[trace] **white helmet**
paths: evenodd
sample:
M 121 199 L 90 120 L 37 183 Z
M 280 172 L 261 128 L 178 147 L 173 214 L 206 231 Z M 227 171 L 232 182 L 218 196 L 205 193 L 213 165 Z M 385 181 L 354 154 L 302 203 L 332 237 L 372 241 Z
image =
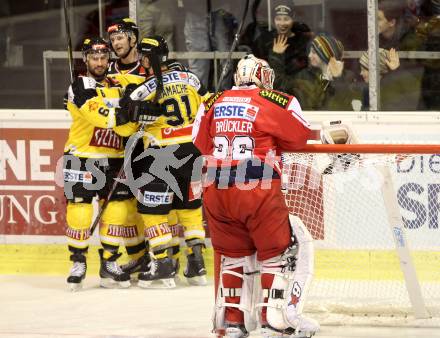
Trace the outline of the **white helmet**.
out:
M 234 75 L 234 81 L 237 86 L 249 84 L 253 83 L 254 84 L 261 88 L 268 89 L 272 89 L 274 80 L 274 73 L 273 69 L 269 66 L 268 62 L 262 59 L 257 58 L 252 54 L 247 55 L 239 61 L 236 72 Z

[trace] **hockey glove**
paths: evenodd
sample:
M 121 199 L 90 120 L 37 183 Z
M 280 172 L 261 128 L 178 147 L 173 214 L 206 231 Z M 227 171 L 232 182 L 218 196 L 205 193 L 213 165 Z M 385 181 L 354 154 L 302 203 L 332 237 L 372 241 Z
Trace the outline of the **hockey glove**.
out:
M 162 115 L 164 115 L 165 111 L 163 106 L 158 103 L 156 103 L 148 101 L 141 101 L 138 109 L 135 113 L 137 115 L 133 115 L 133 118 L 140 122 L 148 124 L 152 124 L 153 123 Z
M 325 121 L 322 123 L 321 136 L 321 140 L 323 144 L 354 144 L 358 143 L 358 138 L 350 124 L 339 120 L 337 121 Z M 335 171 L 347 171 L 351 165 L 359 161 L 361 155 L 357 154 L 342 153 L 344 154 L 333 154 L 329 155 L 332 163 L 323 171 L 323 174 L 331 174 Z

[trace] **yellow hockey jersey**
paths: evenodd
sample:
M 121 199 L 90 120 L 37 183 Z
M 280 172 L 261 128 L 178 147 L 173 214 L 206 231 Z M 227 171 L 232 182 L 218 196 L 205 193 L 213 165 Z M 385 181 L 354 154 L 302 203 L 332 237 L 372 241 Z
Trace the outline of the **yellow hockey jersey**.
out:
M 204 89 L 196 75 L 187 71 L 169 70 L 162 73 L 164 87 L 162 94 L 158 102 L 164 106 L 165 111 L 164 115 L 159 117 L 154 123 L 147 125 L 146 129 L 147 135 L 144 140 L 144 144 L 147 144 L 163 146 L 173 144 L 179 144 L 192 142 L 191 135 L 193 123 L 198 109 L 201 103 L 209 97 L 209 93 Z M 152 101 L 156 94 L 157 81 L 155 77 L 151 77 L 135 91 L 134 95 L 141 100 L 145 100 Z
M 131 64 L 125 65 L 119 64 L 118 61 L 112 61 L 109 66 L 107 76 L 117 81 L 124 87 L 131 83 L 135 84 L 139 84 L 145 81 L 146 77 L 146 71 L 139 61 Z
M 124 150 L 122 136 L 129 136 L 133 129 L 133 124 L 129 123 L 121 126 L 116 126 L 116 110 L 121 96 L 122 88 L 118 82 L 110 78 L 105 78 L 101 83 L 90 77 L 80 76 L 73 82 L 68 91 L 68 98 L 67 107 L 72 117 L 72 124 L 70 128 L 68 139 L 65 145 L 64 152 L 78 157 L 91 158 L 122 158 L 124 155 Z

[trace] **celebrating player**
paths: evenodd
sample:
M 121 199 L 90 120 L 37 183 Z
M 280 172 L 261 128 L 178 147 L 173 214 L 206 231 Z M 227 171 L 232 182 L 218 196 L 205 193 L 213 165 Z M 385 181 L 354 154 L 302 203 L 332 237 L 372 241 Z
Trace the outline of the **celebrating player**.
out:
M 303 117 L 300 105 L 295 97 L 272 90 L 274 74 L 266 61 L 248 55 L 239 61 L 235 75 L 235 83 L 237 87 L 218 93 L 199 109 L 193 129 L 193 142 L 206 158 L 208 170 L 208 181 L 214 181 L 205 188 L 203 201 L 214 250 L 221 255 L 220 279 L 216 302 L 215 319 L 215 329 L 220 330 L 225 329 L 226 336 L 232 338 L 246 337 L 257 326 L 255 311 L 258 303 L 262 308 L 260 321 L 264 337 L 310 335 L 317 331 L 319 326 L 314 320 L 306 318 L 302 313 L 307 288 L 313 273 L 313 255 L 312 238 L 299 218 L 289 214 L 280 188 L 279 154 L 283 151 L 295 151 L 303 148 L 310 135 L 309 123 Z M 254 278 L 261 269 L 262 299 L 258 299 L 259 292 L 254 292 Z
M 121 136 L 116 133 L 129 135 L 131 125 L 127 123 L 126 115 L 120 113 L 117 107 L 121 88 L 106 76 L 110 55 L 110 49 L 106 41 L 98 37 L 85 40 L 82 47 L 83 59 L 87 68 L 87 75 L 78 77 L 69 88 L 67 107 L 73 120 L 64 151 L 64 192 L 68 201 L 66 218 L 67 222 L 66 236 L 73 266 L 67 281 L 73 290 L 79 289 L 86 274 L 86 254 L 88 250 L 89 229 L 93 215 L 92 199 L 96 196 L 101 200 L 107 197 L 112 186 L 117 173 L 123 162 L 124 150 Z M 103 225 L 100 229 L 101 241 L 104 249 L 100 249 L 101 262 L 100 273 L 102 287 L 130 287 L 129 275 L 121 270 L 116 262 L 119 255 L 118 250 L 119 242 L 127 231 L 124 226 L 127 215 L 128 188 L 123 185 L 118 185 L 102 217 Z
M 192 284 L 206 284 L 206 271 L 202 254 L 205 236 L 202 220 L 200 188 L 200 174 L 194 182 L 192 175 L 201 153 L 192 145 L 191 132 L 195 114 L 204 97 L 209 95 L 192 72 L 170 69 L 167 64 L 168 50 L 166 41 L 160 35 L 142 39 L 138 47 L 142 64 L 151 76 L 128 97 L 123 97 L 121 105 L 129 110 L 138 112 L 138 121 L 145 123 L 147 135 L 144 139 L 144 143 L 149 146 L 146 150 L 149 155 L 144 158 L 144 173 L 154 178 L 139 187 L 138 210 L 142 215 L 147 235 L 154 258 L 153 264 L 149 270 L 138 274 L 139 286 L 148 288 L 156 280 L 162 280 L 164 287 L 175 287 L 174 277 L 176 272 L 176 262 L 173 258 L 172 246 L 174 245 L 168 217 L 171 210 L 175 209 L 179 223 L 183 226 L 185 240 L 188 247 L 188 262 L 184 274 Z M 152 113 L 152 109 L 161 111 L 160 117 Z M 156 102 L 158 108 L 153 108 L 150 102 Z M 145 108 L 144 104 L 149 104 L 151 109 Z
M 146 69 L 141 65 L 136 48 L 139 38 L 139 30 L 135 22 L 129 18 L 125 18 L 112 23 L 107 30 L 111 48 L 119 59 L 111 62 L 109 67 L 108 76 L 119 82 L 121 86 L 126 87 L 131 84 L 137 85 L 145 81 L 146 77 Z M 142 220 L 136 209 L 136 199 L 132 196 L 128 204 L 127 221 L 126 227 L 131 227 L 134 231 L 127 232 L 124 238 L 124 242 L 129 259 L 128 263 L 121 266 L 122 270 L 130 274 L 146 269 L 150 261 L 150 257 L 148 251 L 148 242 L 145 241 L 144 228 Z M 133 175 L 137 178 L 141 175 L 142 169 L 139 165 L 139 162 L 133 162 L 133 159 L 143 151 L 143 142 L 140 140 L 131 154 Z

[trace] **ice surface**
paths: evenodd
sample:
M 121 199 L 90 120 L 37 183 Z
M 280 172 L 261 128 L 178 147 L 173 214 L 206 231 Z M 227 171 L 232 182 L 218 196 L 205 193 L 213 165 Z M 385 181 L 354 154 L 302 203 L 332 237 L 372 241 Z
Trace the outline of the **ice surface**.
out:
M 87 277 L 82 291 L 73 293 L 68 290 L 64 277 L 2 275 L 0 279 L 0 338 L 56 338 L 60 337 L 79 338 L 164 338 L 215 337 L 210 331 L 214 289 L 212 284 L 202 287 L 189 287 L 182 281 L 175 290 L 146 290 L 135 287 L 122 290 L 111 290 L 99 288 L 99 281 L 97 277 Z M 323 338 L 349 337 L 354 338 L 386 337 L 403 338 L 440 338 L 440 328 L 383 327 L 337 326 L 325 325 L 316 337 Z M 258 333 L 253 333 L 250 337 L 259 337 Z

